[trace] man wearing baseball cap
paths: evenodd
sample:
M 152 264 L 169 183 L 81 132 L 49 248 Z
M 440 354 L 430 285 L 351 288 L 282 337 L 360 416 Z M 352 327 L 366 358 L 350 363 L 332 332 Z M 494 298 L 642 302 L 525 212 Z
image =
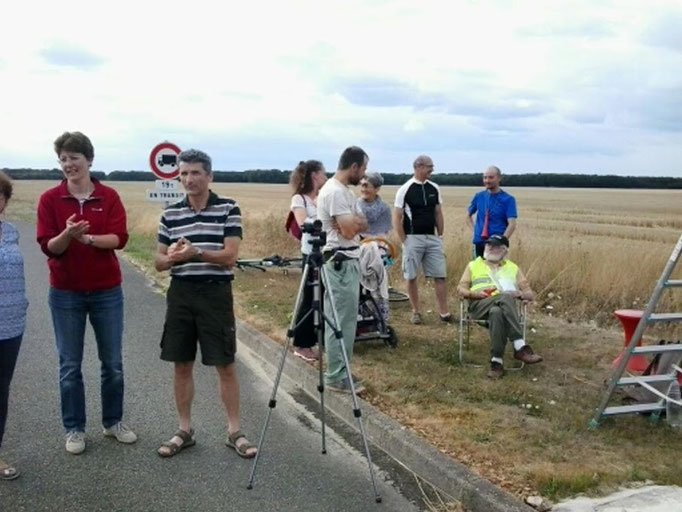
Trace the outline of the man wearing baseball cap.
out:
M 534 364 L 542 361 L 542 357 L 534 353 L 530 346 L 524 341 L 517 308 L 516 300 L 532 301 L 535 296 L 528 281 L 516 264 L 506 258 L 509 248 L 509 240 L 503 235 L 492 235 L 486 241 L 483 255 L 468 263 L 458 285 L 458 294 L 469 301 L 469 314 L 473 319 L 488 321 L 491 350 L 490 369 L 487 375 L 492 379 L 500 379 L 504 374 L 503 357 L 507 340 L 511 340 L 514 348 L 514 358 L 528 364 Z

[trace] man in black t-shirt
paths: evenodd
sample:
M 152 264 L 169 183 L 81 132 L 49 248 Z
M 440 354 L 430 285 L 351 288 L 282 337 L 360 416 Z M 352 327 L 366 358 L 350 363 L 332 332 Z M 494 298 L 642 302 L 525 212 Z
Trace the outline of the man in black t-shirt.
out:
M 403 275 L 407 282 L 407 290 L 412 310 L 411 322 L 418 325 L 422 322 L 417 284 L 418 267 L 423 267 L 425 277 L 434 279 L 434 284 L 441 320 L 449 323 L 454 320 L 448 310 L 446 280 L 446 266 L 442 240 L 444 229 L 444 221 L 439 187 L 428 179 L 434 169 L 432 158 L 422 154 L 413 162 L 414 176 L 398 189 L 394 205 L 393 225 L 396 232 L 403 243 L 403 258 L 402 263 Z

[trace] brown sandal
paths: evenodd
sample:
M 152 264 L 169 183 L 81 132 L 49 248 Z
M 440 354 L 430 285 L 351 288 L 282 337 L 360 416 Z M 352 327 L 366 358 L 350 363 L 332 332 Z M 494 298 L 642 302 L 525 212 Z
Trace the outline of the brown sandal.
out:
M 249 459 L 255 457 L 257 451 L 250 454 L 249 455 L 248 450 L 256 447 L 250 443 L 244 434 L 239 430 L 229 435 L 226 441 L 226 445 L 231 448 L 233 448 L 240 457 Z M 242 438 L 246 439 L 246 441 L 238 445 L 237 441 Z
M 182 440 L 181 444 L 173 443 L 172 439 L 163 443 L 157 451 L 159 456 L 167 458 L 175 455 L 184 449 L 195 445 L 196 442 L 193 436 L 195 431 L 191 428 L 189 432 L 180 429 L 175 432 L 173 437 L 178 437 Z M 161 452 L 162 448 L 168 448 L 168 451 Z

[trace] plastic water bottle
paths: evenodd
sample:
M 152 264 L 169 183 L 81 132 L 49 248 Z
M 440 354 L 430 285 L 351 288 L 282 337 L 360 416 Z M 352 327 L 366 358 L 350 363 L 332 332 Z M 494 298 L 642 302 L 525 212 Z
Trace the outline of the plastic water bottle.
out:
M 666 403 L 666 421 L 671 427 L 682 428 L 682 406 L 672 402 L 668 401 Z M 680 403 L 681 397 L 680 386 L 676 378 L 670 385 L 667 392 L 667 397 Z

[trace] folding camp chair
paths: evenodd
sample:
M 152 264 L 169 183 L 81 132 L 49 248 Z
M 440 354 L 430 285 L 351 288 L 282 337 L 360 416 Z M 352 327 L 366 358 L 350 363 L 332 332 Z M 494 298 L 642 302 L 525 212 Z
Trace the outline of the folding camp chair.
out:
M 483 367 L 483 365 L 469 363 L 465 363 L 463 356 L 464 344 L 468 349 L 470 340 L 470 329 L 472 325 L 477 325 L 486 329 L 488 328 L 488 324 L 487 320 L 477 320 L 470 317 L 468 310 L 469 301 L 460 297 L 459 309 L 460 313 L 459 318 L 459 330 L 458 334 L 459 346 L 458 357 L 459 355 L 459 363 L 464 366 L 477 367 Z M 528 305 L 527 301 L 518 300 L 517 305 L 520 323 L 522 328 L 523 335 L 523 339 L 526 340 L 527 332 L 527 323 Z M 511 371 L 520 370 L 526 365 L 521 361 L 518 365 L 505 369 Z

